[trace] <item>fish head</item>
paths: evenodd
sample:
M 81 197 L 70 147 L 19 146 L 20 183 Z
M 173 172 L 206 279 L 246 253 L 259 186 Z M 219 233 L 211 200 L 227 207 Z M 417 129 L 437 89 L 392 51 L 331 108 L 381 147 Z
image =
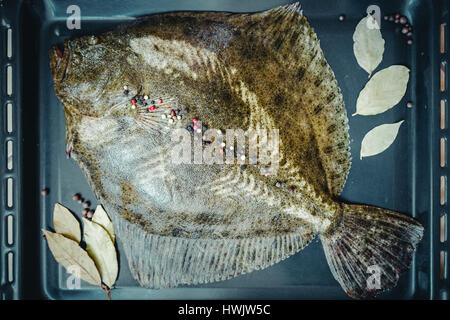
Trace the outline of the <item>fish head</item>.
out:
M 138 73 L 132 71 L 131 62 L 134 58 L 133 54 L 122 48 L 121 42 L 110 37 L 104 36 L 85 36 L 75 39 L 67 40 L 61 45 L 50 48 L 50 66 L 53 76 L 55 92 L 58 98 L 62 101 L 67 118 L 68 114 L 73 115 L 94 117 L 99 118 L 104 116 L 114 109 L 125 110 L 132 115 L 132 108 L 122 108 L 126 105 L 131 105 L 131 100 L 139 91 L 141 80 Z

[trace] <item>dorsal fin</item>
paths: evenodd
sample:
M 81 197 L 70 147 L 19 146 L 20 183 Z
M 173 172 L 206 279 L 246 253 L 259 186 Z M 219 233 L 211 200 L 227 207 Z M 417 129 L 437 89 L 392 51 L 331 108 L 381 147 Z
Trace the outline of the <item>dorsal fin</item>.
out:
M 350 144 L 348 130 L 348 119 L 342 95 L 334 74 L 326 60 L 320 47 L 320 43 L 314 30 L 303 15 L 300 5 L 297 1 L 296 3 L 247 16 L 243 19 L 238 17 L 234 18 L 239 26 L 247 29 L 249 37 L 253 39 L 263 39 L 264 46 L 272 51 L 296 77 L 297 81 L 293 95 L 298 95 L 298 102 L 302 110 L 307 114 L 314 133 L 315 139 L 321 160 L 321 164 L 326 174 L 326 182 L 329 193 L 333 195 L 339 195 L 345 183 L 351 165 Z

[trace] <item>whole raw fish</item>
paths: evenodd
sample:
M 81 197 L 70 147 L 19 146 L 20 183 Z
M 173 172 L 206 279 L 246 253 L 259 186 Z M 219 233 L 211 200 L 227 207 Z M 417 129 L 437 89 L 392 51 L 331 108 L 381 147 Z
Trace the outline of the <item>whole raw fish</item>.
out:
M 347 178 L 351 162 L 349 147 L 348 121 L 342 95 L 333 72 L 325 59 L 317 37 L 297 3 L 259 13 L 239 14 L 216 12 L 180 12 L 154 15 L 140 19 L 135 23 L 110 32 L 65 41 L 63 50 L 53 46 L 50 55 L 55 90 L 64 107 L 67 133 L 67 151 L 79 164 L 96 195 L 112 218 L 125 251 L 133 275 L 141 285 L 151 288 L 163 288 L 220 281 L 272 265 L 303 249 L 316 235 L 320 236 L 331 271 L 344 290 L 354 298 L 371 297 L 396 285 L 400 273 L 409 267 L 414 251 L 423 234 L 423 227 L 412 218 L 386 209 L 342 203 L 338 198 Z M 251 145 L 265 140 L 259 136 L 254 140 L 250 139 L 252 130 L 258 133 L 264 132 L 273 143 L 269 153 L 278 157 L 276 165 L 256 161 L 250 152 Z M 180 129 L 193 139 L 182 145 L 189 146 L 188 161 L 176 163 L 173 150 L 180 150 L 181 139 L 173 139 Z M 246 149 L 239 150 L 238 144 L 230 144 L 229 129 L 247 131 Z M 213 154 L 234 159 L 233 163 L 209 163 L 197 155 L 204 155 L 207 149 Z M 378 285 L 368 285 L 368 278 L 375 266 L 381 275 Z M 204 138 L 207 131 L 216 136 Z

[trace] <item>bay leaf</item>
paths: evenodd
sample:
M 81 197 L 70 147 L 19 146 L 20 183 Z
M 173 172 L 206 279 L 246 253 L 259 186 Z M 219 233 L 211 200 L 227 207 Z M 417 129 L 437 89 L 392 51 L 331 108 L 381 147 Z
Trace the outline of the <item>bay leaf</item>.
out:
M 372 73 L 381 62 L 383 57 L 385 41 L 382 37 L 379 25 L 375 19 L 370 14 L 360 21 L 355 29 L 353 36 L 354 43 L 353 48 L 354 54 L 358 63 L 370 76 Z
M 86 243 L 86 249 L 87 251 L 94 261 L 99 271 L 103 283 L 107 285 L 110 289 L 114 284 L 118 274 L 118 264 L 116 250 L 114 245 L 107 231 L 103 227 L 96 223 L 83 218 L 84 228 L 84 240 Z
M 382 113 L 390 109 L 400 102 L 406 91 L 409 79 L 409 74 L 410 70 L 407 67 L 399 65 L 393 65 L 376 73 L 368 82 L 359 95 L 356 106 L 356 112 L 353 116 L 358 114 L 361 115 L 374 115 Z
M 81 239 L 81 232 L 80 225 L 78 221 L 70 211 L 65 207 L 58 203 L 56 203 L 54 207 L 53 216 L 53 224 L 56 232 L 79 243 L 80 243 Z
M 405 120 L 400 121 L 400 122 L 392 124 L 384 124 L 376 127 L 369 131 L 365 136 L 362 141 L 361 146 L 361 151 L 360 158 L 372 156 L 376 155 L 386 150 L 395 140 L 397 136 L 400 127 Z
M 51 232 L 43 229 L 43 232 L 46 238 L 49 248 L 57 262 L 64 267 L 67 271 L 76 276 L 80 276 L 81 279 L 91 284 L 101 286 L 101 279 L 100 274 L 93 260 L 86 251 L 81 248 L 77 242 L 60 234 Z M 75 270 L 77 271 L 75 275 Z
M 93 216 L 92 221 L 102 226 L 108 233 L 114 244 L 115 241 L 115 236 L 114 227 L 111 220 L 108 215 L 104 209 L 102 205 L 98 205 Z

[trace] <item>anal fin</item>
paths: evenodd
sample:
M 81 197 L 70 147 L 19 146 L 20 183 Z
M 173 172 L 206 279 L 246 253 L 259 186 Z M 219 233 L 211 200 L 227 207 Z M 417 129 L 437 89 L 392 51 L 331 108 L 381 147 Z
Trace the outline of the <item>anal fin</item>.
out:
M 288 234 L 281 236 L 264 238 L 260 237 L 237 239 L 222 238 L 216 239 L 200 239 L 182 238 L 149 234 L 138 225 L 133 224 L 120 217 L 121 222 L 116 223 L 118 236 L 122 241 L 132 274 L 139 284 L 145 287 L 154 289 L 175 287 L 181 285 L 192 285 L 226 280 L 252 271 L 265 268 L 287 258 L 305 247 L 316 236 L 309 230 L 295 234 Z

